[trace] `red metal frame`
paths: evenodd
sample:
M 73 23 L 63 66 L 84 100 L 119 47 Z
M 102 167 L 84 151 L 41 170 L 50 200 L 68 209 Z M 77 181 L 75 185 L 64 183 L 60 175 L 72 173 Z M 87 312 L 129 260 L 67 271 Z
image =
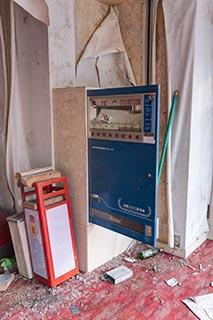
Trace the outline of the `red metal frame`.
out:
M 46 279 L 37 274 L 33 270 L 34 277 L 43 283 L 51 287 L 53 287 L 75 275 L 79 272 L 78 267 L 78 263 L 72 223 L 71 210 L 67 184 L 66 177 L 62 177 L 39 182 L 35 182 L 30 190 L 25 190 L 25 186 L 22 184 L 20 185 L 21 191 L 22 200 L 26 201 L 28 196 L 36 195 L 37 201 L 38 213 L 40 225 L 43 244 L 48 279 Z M 47 222 L 46 211 L 52 208 L 63 205 L 61 204 L 66 204 L 67 206 L 69 219 L 71 239 L 72 241 L 74 258 L 75 264 L 75 268 L 66 273 L 59 277 L 55 278 L 54 271 L 50 240 Z M 61 201 L 51 205 L 45 206 L 44 200 L 47 199 L 52 198 L 60 195 L 64 195 L 65 199 Z M 58 183 L 61 186 L 57 186 Z

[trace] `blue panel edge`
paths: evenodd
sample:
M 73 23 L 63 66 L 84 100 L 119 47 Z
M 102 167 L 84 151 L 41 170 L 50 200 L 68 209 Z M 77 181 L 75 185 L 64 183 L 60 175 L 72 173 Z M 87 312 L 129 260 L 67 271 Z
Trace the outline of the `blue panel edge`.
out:
M 158 93 L 159 91 L 159 85 L 151 85 L 147 86 L 143 86 L 127 87 L 120 87 L 108 88 L 102 89 L 104 88 L 96 89 L 88 89 L 87 91 L 87 95 L 90 96 L 94 96 L 113 95 L 134 94 L 140 94 L 153 92 Z

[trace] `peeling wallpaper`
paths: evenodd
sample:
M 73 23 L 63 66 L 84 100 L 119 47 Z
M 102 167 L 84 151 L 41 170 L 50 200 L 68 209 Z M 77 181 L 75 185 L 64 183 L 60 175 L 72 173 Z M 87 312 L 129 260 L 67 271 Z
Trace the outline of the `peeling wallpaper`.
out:
M 124 43 L 136 80 L 137 85 L 145 84 L 147 75 L 145 67 L 147 59 L 147 37 L 146 39 L 147 30 L 145 26 L 145 18 L 147 14 L 147 0 L 127 0 L 118 5 L 117 7 L 119 14 L 119 22 Z M 76 0 L 76 60 L 78 61 L 82 52 L 93 33 L 107 14 L 109 11 L 109 6 L 94 0 Z
M 109 12 L 109 6 L 95 0 L 48 0 L 50 26 L 49 24 L 49 46 L 50 80 L 51 88 L 67 87 L 75 85 L 75 66 L 80 57 L 82 52 L 93 33 Z M 147 14 L 147 6 L 148 0 L 126 0 L 117 6 L 119 14 L 119 20 L 123 39 L 136 81 L 138 85 L 146 83 L 147 73 L 145 67 L 147 56 L 147 49 L 146 28 L 144 24 L 145 18 Z

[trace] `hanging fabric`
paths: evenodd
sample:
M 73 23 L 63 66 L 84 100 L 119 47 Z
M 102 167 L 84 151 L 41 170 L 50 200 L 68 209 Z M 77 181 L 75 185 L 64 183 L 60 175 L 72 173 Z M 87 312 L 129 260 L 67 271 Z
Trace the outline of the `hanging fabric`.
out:
M 0 179 L 0 199 L 1 209 L 9 212 L 13 206 L 13 199 L 8 189 L 8 185 L 6 173 L 6 145 L 7 123 L 7 110 L 8 112 L 7 103 L 7 93 L 8 95 L 7 86 L 7 80 L 6 59 L 6 55 L 5 42 L 4 38 L 2 20 L 0 14 L 0 76 L 1 74 L 0 81 L 0 152 L 1 156 Z
M 205 239 L 208 232 L 207 209 L 210 202 L 210 197 L 212 170 L 212 117 L 212 76 L 213 62 L 211 54 L 213 41 L 212 32 L 213 3 L 209 0 L 184 1 L 162 0 L 162 4 L 165 27 L 167 70 L 167 92 L 168 99 L 167 104 L 169 113 L 173 94 L 177 89 L 180 94 L 167 150 L 167 165 L 166 169 L 167 175 L 166 183 L 167 191 L 168 225 L 168 243 L 170 247 L 174 247 L 174 235 L 180 236 L 180 247 L 188 252 L 197 239 Z M 152 48 L 152 59 L 151 81 L 155 82 L 156 78 L 155 71 L 155 28 L 151 28 L 153 35 Z M 161 2 L 156 0 L 152 2 L 152 17 L 154 22 L 157 5 Z M 210 204 L 210 228 L 213 229 L 212 207 Z
M 11 83 L 10 100 L 8 122 L 6 157 L 8 183 L 15 200 L 15 207 L 16 211 L 22 210 L 20 194 L 15 177 L 16 172 L 21 171 L 26 171 L 35 168 L 51 165 L 51 138 L 50 107 L 49 84 L 48 37 L 47 27 L 44 23 L 40 23 L 21 7 L 15 3 L 12 3 L 11 12 Z
M 48 6 L 45 0 L 12 0 L 15 2 L 25 10 L 32 16 L 36 19 L 42 22 L 47 25 L 49 25 L 49 21 Z
M 165 25 L 165 30 L 167 47 L 168 77 L 168 105 L 171 105 L 171 98 L 175 90 L 179 91 L 178 107 L 176 109 L 171 135 L 171 186 L 170 193 L 172 197 L 172 206 L 174 221 L 174 233 L 180 236 L 180 246 L 186 250 L 186 254 L 191 249 L 197 240 L 202 241 L 206 236 L 208 232 L 207 213 L 207 208 L 210 201 L 210 194 L 212 179 L 212 159 L 213 155 L 212 142 L 212 124 L 213 120 L 212 113 L 212 75 L 213 61 L 211 53 L 213 48 L 212 27 L 213 5 L 212 1 L 206 0 L 187 1 L 183 0 L 176 1 L 170 0 L 162 0 Z

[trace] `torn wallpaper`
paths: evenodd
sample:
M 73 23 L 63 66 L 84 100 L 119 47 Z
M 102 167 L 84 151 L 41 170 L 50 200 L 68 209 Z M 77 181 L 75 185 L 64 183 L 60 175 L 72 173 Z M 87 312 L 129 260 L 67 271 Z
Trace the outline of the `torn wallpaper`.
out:
M 77 70 L 76 85 L 79 86 L 102 87 L 110 87 L 135 85 L 135 81 L 131 66 L 128 58 L 122 38 L 117 14 L 115 8 L 111 7 L 109 13 L 101 24 L 94 33 L 82 54 L 79 62 L 77 66 Z

